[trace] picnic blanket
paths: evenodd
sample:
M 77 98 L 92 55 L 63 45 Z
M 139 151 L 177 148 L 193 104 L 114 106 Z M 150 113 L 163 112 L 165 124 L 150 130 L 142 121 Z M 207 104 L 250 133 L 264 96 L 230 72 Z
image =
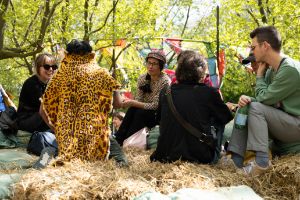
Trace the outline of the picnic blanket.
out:
M 262 200 L 262 198 L 253 191 L 250 187 L 243 185 L 240 186 L 224 187 L 217 188 L 216 190 L 207 190 L 188 188 L 184 188 L 177 191 L 173 193 L 166 195 L 164 195 L 158 192 L 150 191 L 151 192 L 146 192 L 134 198 L 134 200 L 158 200 L 156 199 L 165 200 L 199 200 L 197 199 L 206 200 L 216 199 L 219 200 L 241 200 L 239 199 L 248 200 Z

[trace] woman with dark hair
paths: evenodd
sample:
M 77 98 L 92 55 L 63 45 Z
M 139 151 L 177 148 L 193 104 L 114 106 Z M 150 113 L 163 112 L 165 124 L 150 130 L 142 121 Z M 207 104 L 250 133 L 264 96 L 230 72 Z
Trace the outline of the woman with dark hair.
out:
M 38 55 L 35 60 L 34 67 L 34 75 L 27 79 L 24 83 L 22 87 L 19 99 L 19 103 L 17 111 L 17 124 L 19 130 L 27 131 L 32 133 L 35 131 L 44 131 L 49 130 L 48 125 L 44 122 L 39 113 L 40 104 L 40 99 L 42 96 L 50 79 L 51 79 L 58 67 L 56 63 L 56 58 L 52 55 L 47 53 L 43 53 Z
M 192 51 L 182 51 L 178 58 L 178 66 L 176 70 L 176 76 L 178 84 L 171 85 L 169 89 L 163 89 L 160 94 L 157 115 L 160 127 L 160 134 L 156 150 L 150 157 L 151 161 L 172 162 L 180 159 L 186 161 L 201 163 L 211 163 L 215 158 L 215 149 L 210 146 L 193 135 L 181 125 L 169 107 L 166 92 L 170 91 L 173 102 L 176 109 L 180 116 L 186 121 L 201 132 L 209 134 L 211 133 L 211 126 L 222 127 L 233 118 L 230 111 L 222 100 L 217 90 L 203 83 L 207 66 L 205 59 L 198 53 L 193 51 Z
M 104 160 L 108 158 L 109 154 L 109 149 L 113 143 L 114 146 L 112 151 L 120 150 L 120 148 L 115 140 L 110 140 L 110 130 L 108 124 L 108 117 L 113 105 L 117 108 L 121 105 L 121 99 L 119 93 L 115 92 L 113 97 L 113 92 L 119 89 L 120 85 L 109 73 L 106 69 L 99 67 L 95 59 L 95 56 L 89 43 L 84 41 L 72 40 L 66 47 L 67 52 L 63 60 L 60 68 L 51 80 L 43 97 L 42 106 L 40 112 L 44 119 L 52 128 L 55 132 L 59 150 L 59 156 L 64 160 L 70 160 L 75 158 L 89 161 Z M 124 165 L 127 165 L 127 161 L 122 151 L 120 160 L 115 159 Z
M 146 58 L 147 73 L 142 75 L 138 78 L 137 85 L 137 94 L 135 100 L 129 99 L 125 100 L 122 104 L 123 107 L 129 107 L 129 108 L 118 131 L 115 134 L 116 139 L 120 145 L 123 145 L 123 141 L 132 135 L 136 132 L 145 127 L 151 128 L 155 126 L 156 123 L 155 118 L 155 113 L 158 105 L 158 101 L 160 90 L 171 83 L 170 78 L 166 74 L 162 72 L 162 70 L 166 62 L 166 57 L 163 52 L 158 50 L 154 50 L 149 53 Z

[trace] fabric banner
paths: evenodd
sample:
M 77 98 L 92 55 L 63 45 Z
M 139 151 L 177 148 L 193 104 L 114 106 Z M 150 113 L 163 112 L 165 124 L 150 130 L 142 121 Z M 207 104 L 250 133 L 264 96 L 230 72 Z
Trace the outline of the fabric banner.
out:
M 207 57 L 210 58 L 216 57 L 213 50 L 210 42 L 203 42 L 206 48 L 207 53 Z
M 168 44 L 171 49 L 177 54 L 178 54 L 180 53 L 182 49 L 181 48 L 181 44 L 182 40 L 178 39 L 165 39 L 165 43 Z
M 101 52 L 104 59 L 105 59 L 109 66 L 112 66 L 112 51 L 108 48 L 104 48 L 100 50 L 102 51 Z
M 213 87 L 218 88 L 219 88 L 219 78 L 217 70 L 217 67 L 216 58 L 212 57 L 214 58 L 209 58 L 207 59 L 208 63 L 208 68 L 210 77 L 212 84 Z

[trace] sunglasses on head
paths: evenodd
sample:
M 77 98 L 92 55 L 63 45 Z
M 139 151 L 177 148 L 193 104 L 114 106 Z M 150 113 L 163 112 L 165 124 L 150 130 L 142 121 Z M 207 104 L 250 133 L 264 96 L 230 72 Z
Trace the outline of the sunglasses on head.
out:
M 57 65 L 52 65 L 44 64 L 43 66 L 45 70 L 50 70 L 51 67 L 53 69 L 51 70 L 55 70 L 59 68 L 58 67 Z

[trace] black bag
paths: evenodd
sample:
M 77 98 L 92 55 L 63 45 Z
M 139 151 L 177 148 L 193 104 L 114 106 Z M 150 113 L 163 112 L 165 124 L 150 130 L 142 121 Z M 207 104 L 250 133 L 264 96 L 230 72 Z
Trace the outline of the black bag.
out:
M 168 103 L 168 105 L 172 113 L 179 123 L 191 134 L 198 138 L 199 140 L 200 141 L 206 144 L 213 150 L 215 151 L 218 140 L 216 130 L 214 126 L 211 126 L 210 129 L 210 133 L 205 133 L 201 132 L 189 123 L 179 114 L 174 105 L 173 100 L 171 94 L 171 89 L 169 85 L 166 90 L 166 95 Z
M 7 135 L 11 134 L 15 134 L 17 133 L 16 120 L 17 116 L 16 118 L 17 113 L 15 109 L 12 107 L 8 107 L 6 110 L 0 113 L 0 129 L 3 133 Z
M 40 155 L 42 151 L 45 147 L 52 147 L 56 149 L 55 157 L 58 153 L 58 145 L 54 134 L 48 131 L 42 132 L 37 132 L 37 131 L 32 134 L 27 147 L 27 152 L 35 155 L 40 156 Z

